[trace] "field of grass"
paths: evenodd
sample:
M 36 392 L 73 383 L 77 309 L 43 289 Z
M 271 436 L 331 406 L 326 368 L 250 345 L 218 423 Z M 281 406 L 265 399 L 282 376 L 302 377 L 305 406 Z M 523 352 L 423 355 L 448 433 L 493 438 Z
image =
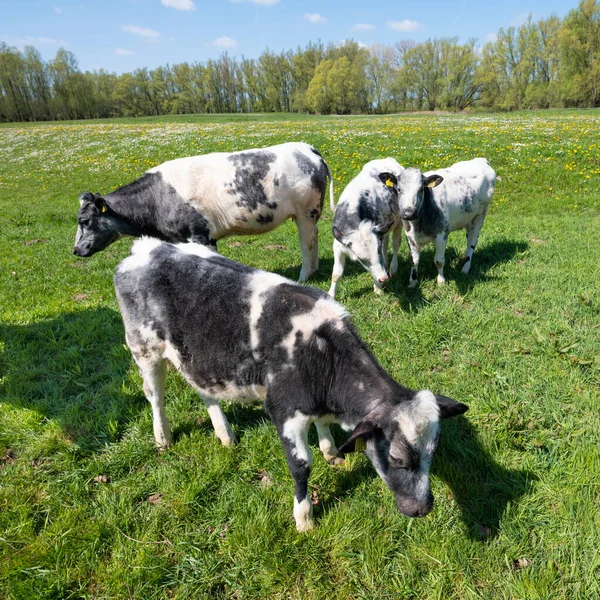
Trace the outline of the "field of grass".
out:
M 600 111 L 555 112 L 488 116 L 428 115 L 291 119 L 190 117 L 87 123 L 2 126 L 0 134 L 0 599 L 121 598 L 318 598 L 413 599 L 428 598 L 595 599 L 600 592 Z M 317 448 L 311 481 L 317 529 L 298 535 L 292 516 L 293 486 L 282 448 L 260 405 L 226 404 L 226 412 L 240 442 L 233 450 L 220 447 L 201 401 L 173 370 L 168 375 L 166 409 L 176 438 L 172 449 L 160 455 L 154 449 L 150 408 L 127 347 L 112 284 L 113 270 L 132 244 L 124 239 L 89 260 L 72 256 L 79 193 L 109 191 L 162 161 L 185 155 L 268 145 L 293 140 L 309 141 L 321 151 L 335 174 L 336 196 L 367 160 L 388 155 L 424 169 L 485 155 L 501 176 L 468 277 L 459 273 L 465 234 L 450 234 L 446 271 L 448 286 L 437 288 L 431 247 L 422 254 L 419 289 L 408 291 L 408 248 L 403 240 L 399 273 L 381 297 L 373 294 L 370 274 L 350 263 L 337 288 L 357 327 L 385 368 L 402 384 L 449 395 L 471 406 L 467 415 L 443 423 L 441 443 L 432 467 L 433 513 L 416 521 L 399 515 L 392 495 L 362 454 L 349 456 L 342 467 L 327 466 Z M 301 263 L 296 228 L 289 223 L 263 237 L 227 239 L 218 246 L 226 256 L 297 279 Z M 321 267 L 311 283 L 327 290 L 332 269 L 331 211 L 326 207 L 320 226 Z

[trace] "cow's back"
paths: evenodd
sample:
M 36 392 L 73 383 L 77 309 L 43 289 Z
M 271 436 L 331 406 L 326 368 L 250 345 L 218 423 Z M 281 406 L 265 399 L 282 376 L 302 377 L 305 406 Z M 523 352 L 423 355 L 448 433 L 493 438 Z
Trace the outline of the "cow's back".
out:
M 432 190 L 433 199 L 447 217 L 451 231 L 464 228 L 477 215 L 482 213 L 488 205 L 494 191 L 496 176 L 495 172 L 485 158 L 476 158 L 471 160 L 458 162 L 447 168 L 434 170 L 423 173 L 426 177 L 432 174 L 440 174 L 444 180 L 440 185 Z
M 172 160 L 154 168 L 149 172 L 160 172 L 165 181 L 186 201 L 208 220 L 212 236 L 215 240 L 233 234 L 253 234 L 266 232 L 276 227 L 290 217 L 304 217 L 309 214 L 314 215 L 316 221 L 321 214 L 327 179 L 327 169 L 321 156 L 307 143 L 291 142 L 265 148 L 259 148 L 227 153 L 214 153 Z

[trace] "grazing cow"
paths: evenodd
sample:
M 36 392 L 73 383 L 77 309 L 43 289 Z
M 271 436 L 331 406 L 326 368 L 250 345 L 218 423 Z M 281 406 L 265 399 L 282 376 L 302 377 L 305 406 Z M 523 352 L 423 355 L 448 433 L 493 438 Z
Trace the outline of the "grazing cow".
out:
M 270 231 L 289 218 L 295 219 L 299 235 L 302 254 L 300 281 L 305 281 L 318 267 L 318 233 L 316 224 L 321 214 L 328 176 L 330 181 L 330 195 L 333 199 L 333 180 L 328 166 L 318 151 L 304 143 L 287 143 L 266 148 L 227 153 L 215 153 L 172 160 L 149 170 L 141 178 L 102 197 L 88 192 L 81 196 L 76 240 L 73 252 L 80 256 L 89 256 L 103 249 L 121 237 L 149 235 L 166 241 L 177 242 L 189 241 L 216 246 L 217 240 L 232 235 L 258 234 Z
M 477 158 L 469 161 L 458 162 L 448 168 L 422 173 L 416 168 L 406 168 L 402 173 L 398 183 L 400 215 L 405 229 L 412 258 L 412 265 L 409 287 L 417 286 L 417 272 L 421 249 L 426 243 L 433 242 L 435 246 L 434 260 L 438 271 L 437 283 L 441 285 L 446 281 L 443 272 L 445 261 L 445 251 L 449 232 L 466 228 L 467 246 L 465 263 L 462 268 L 463 273 L 469 273 L 473 255 L 495 186 L 496 174 L 485 158 Z
M 320 289 L 298 285 L 280 276 L 251 268 L 221 256 L 206 246 L 191 243 L 174 245 L 146 237 L 134 244 L 131 255 L 118 265 L 115 276 L 115 287 L 129 346 L 143 378 L 145 395 L 153 407 L 154 437 L 160 449 L 171 444 L 171 433 L 164 410 L 165 362 L 168 358 L 204 399 L 218 439 L 227 447 L 236 441 L 217 399 L 262 399 L 284 447 L 295 486 L 294 516 L 299 532 L 313 527 L 312 506 L 307 486 L 313 457 L 307 441 L 309 425 L 316 423 L 320 450 L 329 462 L 339 461 L 342 453 L 364 449 L 378 473 L 394 493 L 398 509 L 407 516 L 425 516 L 433 507 L 429 478 L 430 464 L 439 439 L 439 419 L 463 413 L 469 407 L 429 391 L 414 391 L 402 386 L 389 377 L 355 332 L 344 309 Z M 329 429 L 332 421 L 353 432 L 338 451 Z
M 374 290 L 380 294 L 384 283 L 388 280 L 387 259 L 390 228 L 392 232 L 393 255 L 390 271 L 392 275 L 397 271 L 398 263 L 397 255 L 402 233 L 402 227 L 398 207 L 398 179 L 403 169 L 393 158 L 373 160 L 365 164 L 361 171 L 346 187 L 340 197 L 337 207 L 331 206 L 335 211 L 332 229 L 335 239 L 333 243 L 334 264 L 329 295 L 335 297 L 337 283 L 343 273 L 346 257 L 359 262 L 372 274 L 374 281 Z

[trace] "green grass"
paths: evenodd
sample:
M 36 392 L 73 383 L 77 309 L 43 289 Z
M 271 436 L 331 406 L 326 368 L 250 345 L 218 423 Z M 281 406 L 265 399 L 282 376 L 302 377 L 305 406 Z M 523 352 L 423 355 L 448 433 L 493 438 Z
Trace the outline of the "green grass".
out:
M 189 117 L 1 127 L 0 136 L 0 587 L 0 597 L 9 599 L 58 598 L 443 598 L 588 599 L 600 597 L 600 287 L 600 111 L 556 112 L 485 116 L 422 115 L 381 117 L 228 119 Z M 86 261 L 72 255 L 79 192 L 106 192 L 139 176 L 147 167 L 184 155 L 273 144 L 300 139 L 318 146 L 334 171 L 337 196 L 366 160 L 389 155 L 424 169 L 485 155 L 501 176 L 468 277 L 459 273 L 465 235 L 450 235 L 445 288 L 437 288 L 431 248 L 422 253 L 419 290 L 407 290 L 409 268 L 405 241 L 399 273 L 381 298 L 373 294 L 370 274 L 351 264 L 337 288 L 359 331 L 387 370 L 402 384 L 442 392 L 470 405 L 467 415 L 443 423 L 442 440 L 431 471 L 436 508 L 425 520 L 410 520 L 398 514 L 392 495 L 362 455 L 349 457 L 342 468 L 329 467 L 318 452 L 313 435 L 316 531 L 297 535 L 292 515 L 293 486 L 281 444 L 259 405 L 226 405 L 226 412 L 241 443 L 231 450 L 221 447 L 195 394 L 174 371 L 167 380 L 167 412 L 176 436 L 173 448 L 160 456 L 154 449 L 150 408 L 128 351 L 112 285 L 113 268 L 129 251 L 126 239 Z M 229 257 L 297 279 L 301 254 L 292 222 L 263 237 L 226 239 L 219 249 Z M 311 283 L 327 290 L 332 266 L 331 212 L 326 208 L 320 228 L 321 268 Z M 260 485 L 265 470 L 272 485 Z

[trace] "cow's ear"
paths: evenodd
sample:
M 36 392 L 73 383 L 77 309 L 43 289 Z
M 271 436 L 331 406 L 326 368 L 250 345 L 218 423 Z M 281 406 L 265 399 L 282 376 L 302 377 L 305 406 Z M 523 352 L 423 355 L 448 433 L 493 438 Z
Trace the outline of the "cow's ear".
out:
M 424 179 L 424 186 L 431 188 L 435 188 L 443 182 L 443 178 L 439 175 L 435 174 L 429 176 Z
M 105 201 L 104 198 L 98 196 L 94 198 L 94 204 L 98 211 L 104 214 L 107 210 L 107 206 Z
M 397 182 L 397 178 L 394 174 L 387 172 L 386 172 L 378 174 L 380 179 L 386 186 L 391 188 L 397 186 L 398 180 Z
M 343 453 L 349 453 L 364 450 L 366 449 L 365 441 L 373 436 L 377 427 L 377 426 L 372 420 L 365 419 L 358 424 L 348 439 L 343 445 L 339 447 L 339 451 Z
M 394 219 L 390 221 L 373 227 L 372 230 L 375 234 L 378 234 L 383 235 L 387 233 L 394 223 Z
M 468 406 L 452 399 L 441 395 L 434 395 L 440 412 L 440 418 L 445 419 L 465 413 L 469 408 Z
M 335 226 L 332 227 L 332 232 L 334 236 L 340 243 L 344 243 L 344 234 Z
M 86 192 L 82 194 L 79 197 L 80 206 L 84 206 L 84 205 L 89 203 L 94 202 L 95 198 L 94 194 L 90 192 Z

